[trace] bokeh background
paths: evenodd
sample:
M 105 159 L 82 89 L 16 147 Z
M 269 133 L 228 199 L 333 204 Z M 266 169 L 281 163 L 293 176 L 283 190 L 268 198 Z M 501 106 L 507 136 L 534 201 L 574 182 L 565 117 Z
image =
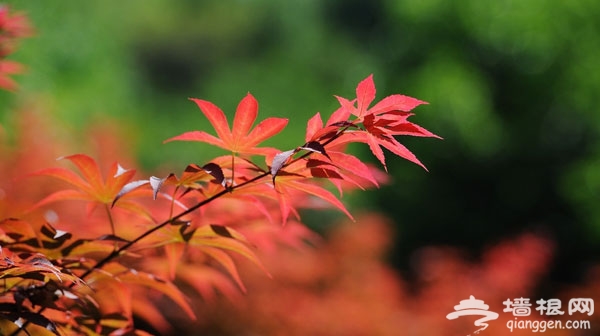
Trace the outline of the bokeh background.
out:
M 34 103 L 63 127 L 56 136 L 85 137 L 86 126 L 109 119 L 127 130 L 122 146 L 133 152 L 144 172 L 178 170 L 191 162 L 205 162 L 218 152 L 207 146 L 183 143 L 162 145 L 163 140 L 188 130 L 210 128 L 188 97 L 208 99 L 230 113 L 248 90 L 259 99 L 261 116 L 285 116 L 291 120 L 285 134 L 275 138 L 271 144 L 284 149 L 296 147 L 302 139 L 307 119 L 318 111 L 328 114 L 338 106 L 333 94 L 351 98 L 357 83 L 372 72 L 380 97 L 399 92 L 431 103 L 418 108 L 412 120 L 444 138 L 443 142 L 435 139 L 402 139 L 430 170 L 429 174 L 414 164 L 388 156 L 392 183 L 380 189 L 343 196 L 354 213 L 377 211 L 390 218 L 392 239 L 385 260 L 408 282 L 417 277 L 416 265 L 429 246 L 457 247 L 465 260 L 477 261 L 492 246 L 526 233 L 552 241 L 555 254 L 534 293 L 551 293 L 567 285 L 581 284 L 600 256 L 600 114 L 597 107 L 600 81 L 600 2 L 583 0 L 561 1 L 528 1 L 354 0 L 320 1 L 215 0 L 195 1 L 147 0 L 143 1 L 7 1 L 14 9 L 26 11 L 37 30 L 34 37 L 24 40 L 13 59 L 27 65 L 28 73 L 16 77 L 21 89 L 15 94 L 0 91 L 1 122 L 10 126 L 11 108 Z M 305 219 L 312 228 L 325 235 L 335 226 L 336 213 L 326 217 L 306 215 Z M 354 149 L 370 158 L 367 147 Z

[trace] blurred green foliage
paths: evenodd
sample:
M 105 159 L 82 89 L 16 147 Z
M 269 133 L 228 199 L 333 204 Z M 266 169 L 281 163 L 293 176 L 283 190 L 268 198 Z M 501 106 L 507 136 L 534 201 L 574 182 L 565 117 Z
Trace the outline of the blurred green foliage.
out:
M 431 102 L 417 109 L 413 121 L 444 137 L 444 141 L 406 138 L 406 143 L 430 169 L 430 175 L 405 161 L 389 160 L 395 182 L 381 192 L 366 193 L 351 200 L 355 208 L 378 208 L 392 215 L 400 225 L 396 263 L 408 268 L 410 252 L 425 244 L 461 244 L 477 250 L 494 241 L 523 230 L 532 230 L 553 236 L 558 241 L 559 253 L 553 277 L 559 279 L 575 278 L 585 264 L 598 258 L 600 231 L 600 138 L 600 116 L 595 105 L 600 88 L 600 20 L 600 2 L 588 0 L 558 1 L 403 0 L 273 1 L 262 0 L 196 1 L 139 0 L 133 1 L 34 2 L 8 1 L 14 8 L 28 12 L 38 32 L 36 37 L 24 41 L 14 59 L 28 65 L 30 72 L 17 78 L 23 88 L 17 96 L 0 93 L 0 103 L 13 107 L 31 97 L 43 103 L 49 112 L 78 129 L 101 113 L 119 118 L 137 140 L 131 143 L 146 171 L 181 167 L 192 161 L 202 162 L 219 152 L 205 145 L 176 143 L 161 145 L 163 140 L 184 131 L 210 128 L 202 115 L 186 97 L 204 98 L 218 104 L 231 116 L 239 100 L 250 90 L 260 102 L 260 116 L 286 116 L 291 120 L 286 132 L 270 144 L 285 149 L 296 147 L 303 138 L 306 120 L 317 111 L 327 114 L 337 108 L 333 95 L 352 96 L 356 83 L 373 72 L 380 97 L 399 92 Z

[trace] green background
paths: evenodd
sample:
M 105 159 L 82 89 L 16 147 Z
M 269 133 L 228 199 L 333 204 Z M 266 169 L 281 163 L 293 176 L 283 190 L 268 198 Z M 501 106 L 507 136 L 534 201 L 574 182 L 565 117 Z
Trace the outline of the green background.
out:
M 23 41 L 18 52 L 9 58 L 27 64 L 29 72 L 16 77 L 22 88 L 17 94 L 0 92 L 1 120 L 8 121 L 7 111 L 33 98 L 75 134 L 104 114 L 115 118 L 128 129 L 131 140 L 122 145 L 134 150 L 144 170 L 153 174 L 157 169 L 179 170 L 190 162 L 204 162 L 220 152 L 207 145 L 179 143 L 162 145 L 163 140 L 189 130 L 211 128 L 188 96 L 213 101 L 231 116 L 236 104 L 249 91 L 260 103 L 260 116 L 283 116 L 291 119 L 287 129 L 269 143 L 285 150 L 301 143 L 308 118 L 318 111 L 326 115 L 338 106 L 333 94 L 351 98 L 357 83 L 372 72 L 380 97 L 399 92 L 431 103 L 418 108 L 412 120 L 446 139 L 442 140 L 416 138 L 401 139 L 430 170 L 428 174 L 417 166 L 388 155 L 388 166 L 394 182 L 380 191 L 371 191 L 349 198 L 353 211 L 378 209 L 393 217 L 398 226 L 398 242 L 389 260 L 410 275 L 410 254 L 419 247 L 436 243 L 463 246 L 475 256 L 482 249 L 505 238 L 530 231 L 549 236 L 557 242 L 557 257 L 547 281 L 559 283 L 578 281 L 589 264 L 598 262 L 600 231 L 600 138 L 600 116 L 596 108 L 600 84 L 600 2 L 583 0 L 563 1 L 398 0 L 282 1 L 182 1 L 150 0 L 142 1 L 8 1 L 14 9 L 27 11 L 37 31 L 36 36 Z M 312 220 L 311 225 L 319 229 L 328 224 Z M 371 157 L 367 149 L 362 147 L 363 157 Z

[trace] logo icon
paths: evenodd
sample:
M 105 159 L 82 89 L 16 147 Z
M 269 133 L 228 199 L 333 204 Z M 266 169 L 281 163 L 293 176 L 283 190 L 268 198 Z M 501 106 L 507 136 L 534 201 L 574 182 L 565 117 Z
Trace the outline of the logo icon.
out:
M 462 316 L 484 316 L 473 323 L 477 327 L 481 327 L 473 333 L 477 334 L 481 331 L 486 329 L 489 326 L 486 322 L 497 319 L 499 316 L 499 314 L 495 312 L 489 311 L 489 306 L 483 302 L 485 301 L 475 299 L 475 298 L 472 294 L 468 300 L 461 300 L 459 304 L 454 306 L 455 312 L 449 313 L 446 317 L 448 320 L 452 320 Z

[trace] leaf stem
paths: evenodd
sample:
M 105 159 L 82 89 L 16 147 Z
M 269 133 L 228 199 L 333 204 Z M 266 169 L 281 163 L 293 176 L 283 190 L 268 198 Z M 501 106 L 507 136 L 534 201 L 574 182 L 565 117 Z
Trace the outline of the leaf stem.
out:
M 105 203 L 104 206 L 111 228 L 111 232 L 113 236 L 116 236 L 114 221 L 111 213 L 108 204 Z

